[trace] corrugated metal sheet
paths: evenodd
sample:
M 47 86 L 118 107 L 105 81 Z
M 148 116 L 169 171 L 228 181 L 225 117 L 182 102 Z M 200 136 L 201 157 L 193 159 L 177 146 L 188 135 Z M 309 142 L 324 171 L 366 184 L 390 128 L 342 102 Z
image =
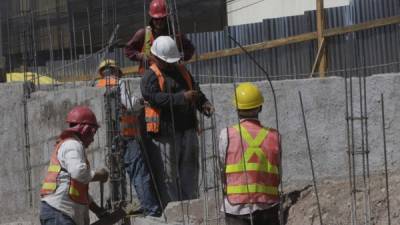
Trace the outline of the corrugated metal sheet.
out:
M 343 70 L 354 69 L 362 73 L 371 74 L 400 71 L 400 24 L 372 29 L 329 38 L 327 45 L 328 69 L 328 76 L 337 75 L 343 75 Z M 243 45 L 251 44 L 309 32 L 316 30 L 315 11 L 307 11 L 304 15 L 264 20 L 262 23 L 249 24 L 229 27 L 223 31 L 189 34 L 188 36 L 197 48 L 197 54 L 229 48 L 236 47 L 228 38 L 227 32 Z M 273 79 L 292 79 L 308 77 L 316 56 L 317 46 L 317 40 L 270 49 L 250 53 L 268 72 Z M 214 82 L 232 82 L 235 76 L 237 81 L 252 81 L 265 79 L 265 76 L 245 54 L 194 63 L 188 66 L 201 83 Z M 340 27 L 392 16 L 400 15 L 400 0 L 353 0 L 348 6 L 326 9 L 326 28 Z

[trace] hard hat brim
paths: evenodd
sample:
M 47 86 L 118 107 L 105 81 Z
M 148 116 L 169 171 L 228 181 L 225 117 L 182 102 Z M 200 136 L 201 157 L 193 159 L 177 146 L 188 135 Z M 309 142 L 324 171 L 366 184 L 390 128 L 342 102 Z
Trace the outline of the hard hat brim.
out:
M 164 56 L 159 56 L 153 49 L 152 47 L 150 50 L 150 51 L 153 55 L 165 62 L 170 63 L 175 63 L 179 61 L 180 60 L 180 56 L 179 55 L 172 57 L 168 58 Z

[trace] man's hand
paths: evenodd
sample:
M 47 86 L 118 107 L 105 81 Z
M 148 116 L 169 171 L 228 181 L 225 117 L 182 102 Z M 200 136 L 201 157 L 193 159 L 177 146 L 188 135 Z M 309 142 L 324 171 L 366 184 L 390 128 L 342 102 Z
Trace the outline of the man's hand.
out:
M 99 181 L 104 183 L 107 182 L 109 174 L 107 170 L 104 168 L 101 169 L 96 171 L 94 176 L 93 177 L 92 181 Z
M 100 219 L 111 215 L 110 214 L 106 209 L 103 208 L 99 208 L 101 209 L 96 213 L 95 213 L 98 218 Z
M 104 217 L 106 217 L 110 215 L 110 213 L 105 209 L 96 204 L 93 200 L 89 205 L 89 209 L 100 219 Z
M 194 90 L 191 90 L 184 92 L 184 97 L 186 101 L 190 103 L 194 103 L 196 102 L 199 95 L 199 92 Z
M 215 108 L 213 106 L 210 102 L 207 102 L 203 104 L 202 107 L 203 113 L 208 117 L 209 117 L 215 112 Z

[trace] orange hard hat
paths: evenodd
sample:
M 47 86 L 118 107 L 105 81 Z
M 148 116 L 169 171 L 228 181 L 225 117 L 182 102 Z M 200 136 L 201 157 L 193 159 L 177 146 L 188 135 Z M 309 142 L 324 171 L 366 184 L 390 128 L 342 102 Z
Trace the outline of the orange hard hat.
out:
M 167 10 L 167 8 L 165 0 L 152 0 L 151 4 L 150 2 L 149 13 L 150 17 L 155 18 L 162 18 L 167 16 L 168 15 Z

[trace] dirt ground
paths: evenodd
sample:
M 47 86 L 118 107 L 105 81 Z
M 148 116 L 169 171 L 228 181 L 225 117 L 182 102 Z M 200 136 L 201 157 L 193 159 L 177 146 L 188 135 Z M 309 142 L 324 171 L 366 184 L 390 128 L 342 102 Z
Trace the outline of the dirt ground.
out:
M 321 206 L 322 216 L 322 221 L 324 225 L 347 225 L 352 224 L 351 217 L 351 200 L 348 180 L 336 181 L 325 180 L 318 184 L 317 188 Z M 303 190 L 291 192 L 287 202 L 287 206 L 291 205 L 288 211 L 287 225 L 318 225 L 320 224 L 315 192 L 313 186 L 306 186 Z M 371 215 L 372 225 L 385 225 L 389 224 L 388 217 L 385 182 L 385 174 L 376 174 L 370 177 L 370 189 Z M 389 175 L 389 192 L 390 214 L 391 224 L 400 224 L 400 173 L 393 173 Z M 356 192 L 357 204 L 357 224 L 365 224 L 364 203 L 364 192 Z M 362 180 L 359 178 L 357 187 L 362 187 Z

